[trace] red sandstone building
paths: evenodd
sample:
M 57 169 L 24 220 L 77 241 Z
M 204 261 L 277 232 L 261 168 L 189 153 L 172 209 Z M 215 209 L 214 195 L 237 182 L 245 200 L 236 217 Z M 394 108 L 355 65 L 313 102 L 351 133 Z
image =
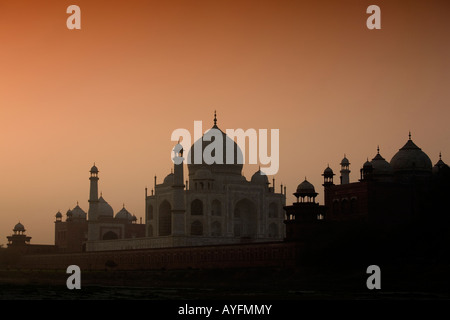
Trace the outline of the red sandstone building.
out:
M 334 172 L 329 166 L 323 171 L 324 183 L 324 206 L 320 206 L 315 201 L 316 193 L 313 186 L 306 180 L 298 186 L 296 193 L 297 202 L 285 207 L 287 218 L 285 222 L 287 240 L 295 240 L 302 239 L 322 222 L 366 222 L 381 226 L 390 226 L 422 219 L 434 219 L 443 218 L 448 207 L 446 200 L 450 193 L 450 167 L 444 163 L 439 154 L 439 161 L 433 166 L 429 157 L 412 141 L 411 134 L 405 145 L 387 162 L 381 155 L 378 147 L 376 155 L 371 161 L 367 160 L 360 170 L 360 180 L 350 183 L 350 161 L 344 156 L 341 162 L 340 184 L 334 184 Z

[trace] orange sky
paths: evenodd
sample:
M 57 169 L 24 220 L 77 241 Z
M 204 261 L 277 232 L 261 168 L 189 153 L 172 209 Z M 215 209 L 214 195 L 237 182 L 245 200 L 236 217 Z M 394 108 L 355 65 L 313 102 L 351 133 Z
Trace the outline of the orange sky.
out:
M 154 174 L 160 182 L 170 170 L 171 132 L 179 127 L 193 131 L 194 120 L 203 120 L 205 130 L 212 125 L 213 113 L 216 108 L 219 128 L 280 129 L 280 169 L 276 177 L 277 190 L 281 182 L 287 186 L 289 203 L 294 201 L 292 193 L 305 176 L 315 185 L 322 203 L 322 173 L 328 162 L 337 174 L 344 152 L 351 162 L 351 181 L 359 179 L 359 169 L 367 157 L 374 158 L 378 144 L 382 154 L 388 161 L 406 141 L 410 129 L 414 140 L 436 163 L 440 150 L 444 161 L 450 163 L 450 130 L 447 124 L 450 114 L 450 30 L 448 1 L 366 1 L 362 0 L 278 1 L 213 0 L 205 1 L 61 1 L 2 1 L 0 5 L 0 138 L 2 177 L 0 181 L 0 244 L 6 244 L 6 237 L 18 221 L 24 224 L 34 244 L 54 242 L 54 215 L 59 209 L 64 214 L 79 201 L 82 208 L 88 211 L 89 169 L 95 161 L 100 171 L 100 191 L 117 212 L 124 202 L 128 210 L 139 217 L 144 217 L 144 187 L 152 188 Z M 381 7 L 382 30 L 366 29 L 366 8 L 373 3 Z M 71 3 L 80 6 L 82 14 L 82 30 L 68 30 L 66 9 Z M 247 179 L 258 168 L 254 166 L 243 166 Z

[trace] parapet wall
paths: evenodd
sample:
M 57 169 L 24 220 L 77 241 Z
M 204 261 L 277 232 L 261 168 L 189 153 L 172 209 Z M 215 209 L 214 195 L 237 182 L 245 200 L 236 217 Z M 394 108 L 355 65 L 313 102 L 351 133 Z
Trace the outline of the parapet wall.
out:
M 77 265 L 83 270 L 103 270 L 107 269 L 124 270 L 180 269 L 193 268 L 222 268 L 245 267 L 285 267 L 294 266 L 299 255 L 300 245 L 296 243 L 272 242 L 274 243 L 243 244 L 211 246 L 204 246 L 173 248 L 107 251 L 66 254 L 47 254 L 23 255 L 18 262 L 17 267 L 23 269 L 31 269 L 66 270 L 69 265 Z
M 127 250 L 144 249 L 166 248 L 177 247 L 209 246 L 251 243 L 274 242 L 277 240 L 276 239 L 262 238 L 244 239 L 233 237 L 212 237 L 198 236 L 200 237 L 192 236 L 159 236 L 157 237 L 146 237 L 140 238 L 118 239 L 110 240 L 88 241 L 86 244 L 86 251 L 90 252 L 97 251 Z

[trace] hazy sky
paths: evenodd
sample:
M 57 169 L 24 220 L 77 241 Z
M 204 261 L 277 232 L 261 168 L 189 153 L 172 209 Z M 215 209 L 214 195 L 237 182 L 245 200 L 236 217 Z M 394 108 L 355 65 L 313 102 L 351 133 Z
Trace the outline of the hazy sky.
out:
M 0 139 L 2 175 L 0 181 L 0 244 L 6 244 L 6 237 L 18 221 L 24 224 L 33 244 L 54 242 L 54 216 L 59 209 L 64 214 L 79 201 L 81 208 L 88 210 L 89 170 L 95 161 L 100 171 L 99 189 L 117 213 L 125 202 L 125 207 L 139 218 L 144 216 L 144 188 L 152 188 L 155 173 L 160 183 L 171 168 L 170 151 L 173 146 L 170 135 L 176 128 L 185 128 L 193 132 L 194 120 L 202 120 L 205 130 L 213 125 L 213 113 L 216 109 L 220 129 L 280 129 L 280 170 L 275 176 L 277 191 L 281 182 L 287 186 L 287 204 L 294 201 L 292 193 L 305 176 L 315 185 L 321 204 L 323 199 L 322 174 L 328 162 L 339 178 L 339 163 L 345 152 L 351 163 L 351 181 L 357 181 L 362 164 L 375 156 L 377 145 L 388 162 L 407 140 L 410 129 L 415 143 L 427 153 L 435 164 L 441 150 L 444 162 L 450 163 L 449 127 L 450 75 L 450 1 L 382 1 L 378 0 L 258 1 L 233 0 L 183 1 L 61 1 L 14 1 L 0 0 Z M 366 28 L 367 6 L 375 4 L 381 8 L 381 30 L 370 30 Z M 75 4 L 81 8 L 81 30 L 67 30 L 67 6 Z M 244 166 L 244 174 L 249 179 L 258 166 Z

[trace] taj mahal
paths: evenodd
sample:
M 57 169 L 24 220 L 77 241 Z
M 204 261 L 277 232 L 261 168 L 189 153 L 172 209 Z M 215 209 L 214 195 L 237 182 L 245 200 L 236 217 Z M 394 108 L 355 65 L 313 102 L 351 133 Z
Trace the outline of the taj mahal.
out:
M 154 178 L 154 189 L 149 193 L 145 188 L 145 221 L 138 222 L 136 216 L 127 211 L 124 205 L 115 215 L 113 209 L 99 192 L 99 170 L 95 164 L 90 170 L 89 208 L 87 213 L 78 205 L 67 213 L 67 219 L 63 221 L 61 212 L 56 213 L 55 230 L 55 244 L 61 251 L 70 252 L 115 250 L 194 246 L 282 241 L 285 237 L 284 214 L 283 208 L 286 203 L 286 196 L 282 186 L 279 194 L 275 191 L 274 180 L 270 183 L 268 177 L 260 169 L 252 175 L 249 182 L 242 173 L 243 164 L 241 160 L 242 152 L 236 142 L 229 138 L 217 125 L 217 118 L 214 114 L 214 124 L 205 134 L 214 129 L 223 137 L 223 155 L 225 160 L 227 146 L 233 146 L 234 161 L 221 164 L 208 164 L 203 161 L 199 163 L 192 161 L 187 164 L 187 174 L 184 173 L 183 160 L 186 155 L 180 144 L 175 145 L 172 171 L 159 183 Z M 187 157 L 194 159 L 195 150 L 205 150 L 212 141 L 201 136 L 189 150 Z

